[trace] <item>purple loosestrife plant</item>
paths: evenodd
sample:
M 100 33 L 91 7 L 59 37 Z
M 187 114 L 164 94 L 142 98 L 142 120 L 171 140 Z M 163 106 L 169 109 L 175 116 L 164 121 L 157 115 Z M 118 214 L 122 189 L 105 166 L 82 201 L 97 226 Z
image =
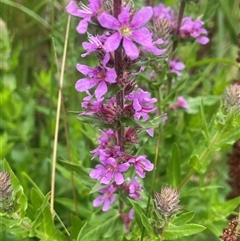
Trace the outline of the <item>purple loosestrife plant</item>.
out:
M 100 66 L 92 67 L 82 64 L 77 64 L 77 70 L 82 74 L 86 76 L 78 80 L 75 86 L 76 90 L 80 92 L 86 92 L 87 96 L 83 100 L 82 105 L 84 112 L 80 113 L 80 116 L 90 116 L 102 122 L 104 126 L 108 125 L 110 127 L 104 130 L 102 125 L 100 135 L 98 139 L 99 145 L 96 149 L 92 150 L 93 158 L 98 158 L 100 163 L 90 172 L 90 177 L 97 180 L 103 186 L 98 191 L 101 195 L 94 200 L 93 205 L 96 207 L 103 205 L 102 210 L 108 211 L 117 198 L 117 194 L 121 192 L 129 197 L 137 200 L 141 199 L 141 195 L 143 188 L 136 176 L 144 179 L 146 172 L 153 171 L 154 165 L 147 159 L 146 155 L 134 155 L 132 152 L 132 145 L 139 143 L 138 133 L 142 128 L 140 124 L 141 121 L 149 121 L 151 113 L 156 113 L 156 108 L 153 104 L 157 102 L 157 98 L 152 98 L 149 92 L 136 87 L 136 81 L 137 77 L 145 68 L 143 65 L 138 72 L 131 70 L 140 58 L 142 59 L 150 52 L 159 56 L 166 51 L 157 47 L 164 43 L 162 39 L 153 38 L 153 33 L 147 24 L 152 18 L 153 12 L 152 7 L 145 7 L 137 11 L 131 7 L 122 6 L 121 1 L 113 1 L 113 11 L 103 11 L 103 7 L 104 1 L 91 0 L 87 7 L 81 3 L 79 8 L 75 2 L 71 1 L 67 7 L 67 12 L 72 15 L 82 19 L 77 28 L 78 33 L 82 34 L 87 32 L 90 20 L 104 28 L 95 36 L 88 32 L 88 36 L 89 42 L 83 42 L 83 48 L 86 52 L 80 56 L 84 57 L 95 53 L 99 60 Z M 121 210 L 119 210 L 128 231 L 130 222 L 134 216 L 131 210 L 129 215 L 124 214 L 125 207 L 123 201 L 119 198 Z M 127 126 L 122 124 L 123 119 L 131 119 L 137 123 L 133 126 Z M 153 137 L 153 128 L 146 128 L 148 134 Z M 116 89 L 115 93 L 111 92 L 110 96 L 109 89 L 113 87 Z M 134 173 L 133 179 L 129 180 L 129 173 Z
M 105 1 L 101 0 L 90 0 L 87 6 L 82 4 L 78 5 L 72 0 L 67 7 L 67 13 L 82 19 L 77 28 L 79 34 L 87 33 L 89 42 L 83 42 L 82 46 L 85 51 L 80 57 L 85 57 L 91 54 L 95 54 L 99 61 L 99 65 L 94 67 L 78 63 L 77 70 L 85 76 L 77 81 L 75 87 L 78 92 L 86 92 L 86 97 L 83 98 L 82 105 L 83 110 L 78 117 L 88 117 L 94 124 L 98 126 L 101 133 L 98 138 L 98 147 L 91 151 L 93 155 L 92 159 L 96 159 L 100 162 L 90 172 L 90 177 L 96 181 L 100 188 L 94 190 L 100 194 L 93 202 L 94 207 L 102 206 L 102 211 L 108 211 L 112 206 L 116 208 L 115 201 L 119 202 L 119 211 L 128 233 L 134 212 L 129 210 L 125 196 L 136 200 L 141 200 L 144 189 L 140 179 L 145 178 L 146 174 L 154 169 L 153 163 L 143 154 L 135 154 L 133 147 L 142 143 L 138 135 L 141 131 L 153 136 L 156 125 L 146 124 L 151 121 L 152 115 L 160 114 L 155 105 L 158 101 L 148 90 L 139 88 L 137 80 L 139 75 L 145 71 L 146 67 L 143 63 L 153 62 L 162 58 L 168 60 L 167 51 L 164 46 L 169 45 L 169 39 L 161 38 L 160 29 L 161 21 L 167 20 L 173 34 L 176 34 L 178 38 L 192 37 L 202 44 L 206 43 L 206 32 L 202 27 L 203 22 L 186 18 L 176 33 L 177 24 L 174 13 L 170 7 L 166 8 L 161 4 L 157 7 L 146 6 L 138 10 L 129 5 L 124 4 L 121 0 L 113 0 L 110 8 L 104 7 Z M 181 72 L 185 67 L 183 63 L 172 59 L 168 72 L 181 76 Z M 183 97 L 179 97 L 177 102 L 170 108 L 175 109 L 179 107 L 187 109 L 189 107 Z M 93 36 L 87 26 L 92 23 L 96 28 Z M 162 123 L 162 116 L 157 124 Z

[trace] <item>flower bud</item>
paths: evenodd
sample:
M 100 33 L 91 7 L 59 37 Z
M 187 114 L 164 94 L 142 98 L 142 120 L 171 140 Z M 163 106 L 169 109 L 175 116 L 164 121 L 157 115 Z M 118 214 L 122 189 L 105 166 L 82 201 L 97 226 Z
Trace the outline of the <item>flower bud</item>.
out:
M 11 179 L 10 174 L 9 174 L 5 171 L 1 171 L 0 174 L 0 211 L 5 212 L 10 212 L 14 209 L 13 208 L 12 196 L 13 192 L 11 183 Z
M 154 194 L 155 200 L 154 198 L 156 208 L 159 212 L 165 219 L 169 219 L 170 218 L 178 212 L 182 207 L 177 204 L 180 202 L 179 197 L 179 193 L 178 191 L 173 189 L 170 187 L 162 187 L 161 192 L 161 193 L 154 192 Z
M 232 109 L 238 113 L 240 112 L 240 80 L 237 80 L 231 85 L 227 88 L 224 94 L 224 100 L 226 109 L 228 112 L 231 108 Z

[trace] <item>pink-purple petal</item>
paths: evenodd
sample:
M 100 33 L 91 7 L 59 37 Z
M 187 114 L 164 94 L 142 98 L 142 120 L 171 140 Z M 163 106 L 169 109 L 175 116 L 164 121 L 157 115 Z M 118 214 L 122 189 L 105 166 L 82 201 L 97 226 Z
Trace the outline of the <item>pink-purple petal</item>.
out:
M 144 26 L 151 18 L 153 14 L 153 12 L 152 7 L 145 7 L 141 9 L 134 15 L 130 26 L 133 28 L 138 28 Z
M 120 172 L 124 172 L 128 170 L 130 166 L 130 164 L 126 162 L 127 163 L 120 164 L 118 165 L 118 169 Z
M 84 19 L 80 21 L 76 29 L 79 34 L 85 34 L 87 32 L 89 19 L 85 18 Z
M 110 183 L 113 176 L 113 173 L 111 172 L 106 172 L 108 173 L 104 173 L 106 174 L 101 178 L 100 183 L 103 184 L 109 184 Z
M 106 77 L 105 81 L 109 83 L 116 83 L 116 76 L 117 78 L 116 71 L 113 69 L 108 69 L 108 71 L 106 73 Z
M 124 38 L 123 41 L 123 47 L 126 52 L 126 55 L 132 60 L 137 59 L 139 55 L 139 51 L 136 45 L 130 40 L 126 38 Z
M 148 29 L 144 27 L 145 28 L 143 28 L 136 30 L 132 33 L 132 37 L 134 40 L 136 42 L 144 46 L 148 46 L 152 44 L 152 35 L 151 33 Z
M 116 33 L 107 38 L 104 44 L 104 49 L 108 52 L 112 52 L 114 51 L 119 47 L 122 37 L 119 33 Z
M 106 93 L 108 89 L 106 83 L 103 81 L 101 81 L 98 85 L 94 93 L 95 93 L 95 97 L 98 99 L 99 99 Z
M 86 15 L 87 14 L 83 13 L 79 8 L 78 10 L 78 6 L 75 1 L 70 1 L 70 3 L 66 6 L 66 10 L 69 14 L 73 16 L 78 17 L 84 18 Z
M 103 13 L 97 18 L 100 25 L 105 28 L 107 29 L 118 30 L 120 26 L 120 24 L 118 20 L 116 18 L 109 14 L 104 12 L 105 13 Z
M 126 7 L 124 8 L 123 8 L 121 12 L 118 16 L 118 18 L 119 22 L 123 25 L 128 25 L 130 17 L 130 13 L 128 12 L 130 12 L 130 8 Z
M 134 99 L 133 103 L 133 107 L 135 111 L 140 111 L 142 108 L 138 100 L 139 99 Z
M 196 40 L 197 42 L 203 45 L 207 44 L 209 42 L 209 38 L 204 36 L 200 36 L 202 37 L 198 37 Z
M 124 181 L 124 177 L 123 176 L 120 172 L 116 172 L 114 175 L 114 181 L 115 181 L 117 185 L 121 185 Z
M 97 197 L 95 200 L 94 198 L 93 205 L 95 207 L 97 207 L 101 205 L 104 201 L 104 197 L 102 196 Z
M 92 88 L 93 87 L 97 84 L 96 80 L 82 79 L 81 79 L 77 81 L 75 85 L 75 89 L 80 92 L 83 92 L 87 90 Z
M 87 76 L 88 76 L 90 75 L 88 74 L 93 72 L 93 69 L 90 67 L 86 65 L 79 64 L 78 63 L 76 67 L 79 72 Z
M 110 207 L 111 203 L 112 202 L 108 199 L 106 199 L 103 206 L 102 211 L 108 211 Z

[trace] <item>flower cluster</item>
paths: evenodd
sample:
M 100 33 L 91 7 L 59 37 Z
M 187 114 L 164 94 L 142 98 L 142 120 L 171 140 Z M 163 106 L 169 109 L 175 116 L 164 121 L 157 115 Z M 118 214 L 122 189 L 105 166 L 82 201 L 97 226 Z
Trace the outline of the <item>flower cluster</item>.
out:
M 181 26 L 177 26 L 174 12 L 170 7 L 166 7 L 162 4 L 156 7 L 146 6 L 137 11 L 133 6 L 122 1 L 89 0 L 87 5 L 73 1 L 67 5 L 66 9 L 69 14 L 80 19 L 77 29 L 78 34 L 87 34 L 88 41 L 81 43 L 85 52 L 80 56 L 84 57 L 94 53 L 99 62 L 98 66 L 90 66 L 78 63 L 76 68 L 83 76 L 76 82 L 75 87 L 77 91 L 86 93 L 81 105 L 84 111 L 79 114 L 80 118 L 85 117 L 88 121 L 92 120 L 95 126 L 98 125 L 101 133 L 98 138 L 99 146 L 91 151 L 94 159 L 98 159 L 98 163 L 90 173 L 90 177 L 98 182 L 102 186 L 98 191 L 99 195 L 93 202 L 94 207 L 102 206 L 102 211 L 108 211 L 113 203 L 118 199 L 118 194 L 122 193 L 135 200 L 140 200 L 143 189 L 139 178 L 145 178 L 146 172 L 151 171 L 155 168 L 145 154 L 135 155 L 132 146 L 141 143 L 138 134 L 143 129 L 152 137 L 154 133 L 152 126 L 145 128 L 141 123 L 149 121 L 152 115 L 158 113 L 154 105 L 157 101 L 149 92 L 138 87 L 137 82 L 138 75 L 146 69 L 142 63 L 153 62 L 157 59 L 164 58 L 169 62 L 169 71 L 171 75 L 181 76 L 181 72 L 186 66 L 178 60 L 169 60 L 166 55 L 169 40 L 162 36 L 161 26 L 166 26 L 179 38 L 193 38 L 202 44 L 208 43 L 207 31 L 202 28 L 203 22 L 199 20 L 194 21 L 188 17 L 183 18 Z M 128 232 L 130 223 L 133 218 L 133 210 L 128 214 L 124 213 L 123 201 L 119 199 L 120 203 L 120 213 Z M 177 102 L 169 109 L 184 108 L 190 108 L 183 97 L 179 97 Z M 174 203 L 170 216 L 179 208 L 178 204 L 177 193 L 173 192 Z M 157 200 L 163 196 L 164 205 L 160 207 L 165 209 L 165 202 L 173 202 L 164 198 L 164 193 L 155 196 Z M 133 69 L 139 68 L 141 64 L 139 72 L 134 72 Z M 90 33 L 90 24 L 95 34 Z M 168 192 L 168 188 L 162 192 Z
M 97 148 L 92 151 L 93 159 L 97 158 L 99 162 L 96 166 L 90 173 L 90 177 L 97 180 L 103 187 L 97 191 L 101 194 L 93 201 L 93 205 L 97 207 L 102 205 L 102 210 L 107 211 L 117 198 L 117 193 L 122 192 L 126 195 L 136 200 L 140 199 L 143 188 L 138 178 L 144 178 L 147 172 L 152 171 L 154 166 L 145 155 L 134 155 L 132 152 L 132 146 L 139 143 L 138 133 L 142 127 L 137 123 L 142 121 L 149 121 L 151 113 L 156 113 L 156 107 L 153 105 L 158 101 L 149 92 L 137 87 L 137 77 L 145 68 L 142 66 L 138 72 L 133 72 L 132 70 L 136 63 L 148 57 L 161 55 L 166 51 L 160 47 L 164 41 L 160 38 L 156 38 L 154 32 L 147 25 L 153 16 L 153 7 L 144 7 L 140 10 L 136 10 L 129 6 L 123 4 L 117 7 L 121 10 L 116 15 L 112 8 L 107 8 L 105 0 L 89 0 L 88 6 L 71 1 L 66 8 L 68 13 L 80 19 L 77 29 L 78 34 L 87 33 L 89 42 L 83 42 L 82 46 L 85 51 L 81 56 L 84 57 L 91 54 L 95 54 L 99 60 L 99 65 L 95 67 L 88 66 L 83 64 L 77 64 L 77 69 L 83 76 L 76 83 L 75 87 L 78 92 L 86 92 L 87 96 L 83 99 L 82 104 L 83 111 L 80 116 L 90 116 L 102 123 L 98 140 L 99 144 Z M 127 231 L 133 215 L 132 210 L 128 216 L 120 209 L 122 218 L 126 225 Z M 92 22 L 94 26 L 98 26 L 96 35 L 91 34 L 88 27 Z M 122 120 L 132 119 L 132 123 L 136 123 L 134 126 L 127 126 L 122 124 Z M 151 128 L 144 130 L 151 136 L 153 136 L 153 129 Z M 135 174 L 133 175 L 130 179 L 130 172 Z
M 161 2 L 159 5 L 153 8 L 153 21 L 156 26 L 157 29 L 159 25 L 161 25 L 163 21 L 167 21 L 169 26 L 173 33 L 177 34 L 176 38 L 177 37 L 181 39 L 187 39 L 191 38 L 196 39 L 197 42 L 203 45 L 207 44 L 209 42 L 209 38 L 207 37 L 208 31 L 202 27 L 204 23 L 204 22 L 199 19 L 194 20 L 193 21 L 191 17 L 184 17 L 181 22 L 180 26 L 178 26 L 177 19 L 177 15 L 175 15 L 174 10 L 169 7 L 165 7 Z

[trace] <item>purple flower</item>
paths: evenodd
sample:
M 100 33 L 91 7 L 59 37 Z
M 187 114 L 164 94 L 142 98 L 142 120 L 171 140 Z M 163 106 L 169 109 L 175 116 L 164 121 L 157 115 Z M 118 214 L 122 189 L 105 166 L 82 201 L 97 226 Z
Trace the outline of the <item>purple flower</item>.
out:
M 173 111 L 174 110 L 178 108 L 179 108 L 189 109 L 189 106 L 186 100 L 181 96 L 179 96 L 178 99 L 179 100 L 170 107 Z
M 105 36 L 94 36 L 90 34 L 88 34 L 88 38 L 89 42 L 84 42 L 82 43 L 83 49 L 87 51 L 87 52 L 81 55 L 81 57 L 84 57 L 91 54 L 91 53 L 96 51 L 97 50 L 103 49 L 103 43 L 101 43 L 105 41 Z
M 142 155 L 138 156 L 129 160 L 129 163 L 133 163 L 135 170 L 136 173 L 142 178 L 146 177 L 145 176 L 145 172 L 143 171 L 152 171 L 154 167 L 154 166 L 148 159 L 147 160 L 145 155 Z
M 164 123 L 168 120 L 168 116 L 166 115 L 164 115 L 162 119 L 163 124 Z
M 117 76 L 115 70 L 110 68 L 100 66 L 94 67 L 96 68 L 91 68 L 87 65 L 77 64 L 77 70 L 83 74 L 88 76 L 90 78 L 86 78 L 80 79 L 78 80 L 75 86 L 76 90 L 80 92 L 83 92 L 90 89 L 96 85 L 98 85 L 94 93 L 96 98 L 99 99 L 108 91 L 107 83 L 116 83 L 116 78 Z
M 153 54 L 157 56 L 161 55 L 166 52 L 166 49 L 161 49 L 157 48 L 156 44 L 157 45 L 160 45 L 164 43 L 164 42 L 161 38 L 157 39 L 159 40 L 153 41 L 151 45 L 147 46 L 144 47 L 144 50 L 148 52 L 152 52 Z
M 143 117 L 144 120 L 148 120 L 149 118 L 148 113 L 154 112 L 156 109 L 157 108 L 153 106 L 153 103 L 157 102 L 157 99 L 155 98 L 151 98 L 151 97 L 150 93 L 139 88 L 135 93 L 130 93 L 128 97 L 127 98 L 132 101 L 133 110 L 135 111 L 134 115 L 134 119 L 139 121 L 140 117 Z
M 112 185 L 110 185 L 110 186 L 102 188 L 103 189 L 98 190 L 98 192 L 104 194 L 94 199 L 93 204 L 94 207 L 97 207 L 103 204 L 104 202 L 103 208 L 102 206 L 102 211 L 108 211 L 110 207 L 111 204 L 115 201 L 115 197 L 113 195 L 114 191 L 115 193 L 117 189 Z
M 178 102 L 178 107 L 184 108 L 185 109 L 189 109 L 189 106 L 186 100 L 181 96 L 178 97 L 178 101 L 177 104 Z
M 96 167 L 96 169 L 94 169 L 90 172 L 90 176 L 91 178 L 99 180 L 101 184 L 109 184 L 113 178 L 117 185 L 121 185 L 124 181 L 124 176 L 120 173 L 123 172 L 127 171 L 130 165 L 129 163 L 118 164 L 116 160 L 114 158 L 110 157 L 103 162 L 103 164 L 98 164 Z
M 102 13 L 98 18 L 100 25 L 108 29 L 114 30 L 118 31 L 114 33 L 105 41 L 104 47 L 107 52 L 112 52 L 116 50 L 119 46 L 123 39 L 123 47 L 128 57 L 133 60 L 139 57 L 139 51 L 137 47 L 133 42 L 134 41 L 139 44 L 143 46 L 148 46 L 152 44 L 152 34 L 146 27 L 142 27 L 151 19 L 153 12 L 151 7 L 145 7 L 136 12 L 133 17 L 131 17 L 130 8 L 124 7 L 121 12 L 118 16 L 118 19 L 107 13 Z
M 158 6 L 154 7 L 153 8 L 153 14 L 154 18 L 167 19 L 171 21 L 174 21 L 174 14 L 173 10 L 169 7 L 165 7 L 164 4 L 160 3 Z
M 182 25 L 179 30 L 179 33 L 180 37 L 184 38 L 189 37 L 195 38 L 199 43 L 204 45 L 208 43 L 209 42 L 209 38 L 204 35 L 207 35 L 207 31 L 201 26 L 205 23 L 204 22 L 197 19 L 194 21 L 192 21 L 191 17 L 184 17 L 182 21 Z
M 130 210 L 128 215 L 124 213 L 122 213 L 120 214 L 123 221 L 126 227 L 126 232 L 129 233 L 130 231 L 130 224 L 133 219 L 134 209 L 132 209 Z
M 94 153 L 93 159 L 99 156 L 99 160 L 103 163 L 110 157 L 117 158 L 122 156 L 122 152 L 120 150 L 120 146 L 116 145 L 116 141 L 115 132 L 112 130 L 110 129 L 106 131 L 100 131 L 102 132 L 100 136 L 98 137 L 99 145 L 96 149 L 92 150 L 91 153 Z
M 86 91 L 86 93 L 89 95 L 85 97 L 84 96 L 81 107 L 87 110 L 79 115 L 89 115 L 97 113 L 100 111 L 103 105 L 102 103 L 102 99 L 95 100 L 91 101 L 92 97 L 92 95 L 88 92 L 90 91 Z
M 170 73 L 174 73 L 178 75 L 176 76 L 180 76 L 182 75 L 181 73 L 181 69 L 182 71 L 185 67 L 185 66 L 182 62 L 175 60 L 171 60 L 169 66 L 170 67 L 169 71 Z
M 130 179 L 132 180 L 128 183 L 124 185 L 124 190 L 128 193 L 130 197 L 134 198 L 136 200 L 140 200 L 141 198 L 141 196 L 139 192 L 143 191 L 143 187 L 142 186 L 139 182 L 137 177 L 136 177 L 132 179 Z
M 81 10 L 80 8 L 79 10 L 77 3 L 74 1 L 72 1 L 67 5 L 66 10 L 69 14 L 76 17 L 83 18 L 79 23 L 77 27 L 77 32 L 81 34 L 87 33 L 88 23 L 92 18 L 93 17 L 97 15 L 100 9 L 102 1 L 104 0 L 89 0 L 89 4 L 90 5 L 86 6 L 82 3 L 80 3 Z

